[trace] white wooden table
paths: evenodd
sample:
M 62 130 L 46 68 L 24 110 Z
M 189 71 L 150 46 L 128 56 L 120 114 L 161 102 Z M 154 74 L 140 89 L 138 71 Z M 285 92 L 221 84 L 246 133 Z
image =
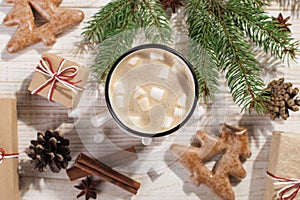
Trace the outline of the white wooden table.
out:
M 20 183 L 22 200 L 45 199 L 51 200 L 60 199 L 75 199 L 79 191 L 72 187 L 80 181 L 70 182 L 65 173 L 55 174 L 48 172 L 42 174 L 33 170 L 28 158 L 24 151 L 32 139 L 36 138 L 36 130 L 42 130 L 60 128 L 65 135 L 70 139 L 73 158 L 80 152 L 86 151 L 73 125 L 73 119 L 68 118 L 68 111 L 57 105 L 50 103 L 45 99 L 38 96 L 31 96 L 27 90 L 33 72 L 42 52 L 46 51 L 56 53 L 68 59 L 75 60 L 81 64 L 85 62 L 84 58 L 74 57 L 75 43 L 83 39 L 80 35 L 84 26 L 83 23 L 59 36 L 55 45 L 51 47 L 46 47 L 42 44 L 37 44 L 17 54 L 8 54 L 5 49 L 6 45 L 16 28 L 9 28 L 0 23 L 0 65 L 1 69 L 0 78 L 0 97 L 16 97 L 18 101 L 18 125 L 20 160 Z M 250 134 L 249 138 L 252 152 L 252 157 L 244 163 L 248 173 L 247 178 L 233 185 L 237 200 L 258 200 L 263 198 L 265 179 L 270 142 L 270 137 L 273 130 L 279 130 L 299 132 L 300 112 L 292 114 L 287 122 L 279 121 L 271 122 L 266 116 L 256 116 L 240 113 L 240 109 L 233 103 L 230 97 L 226 91 L 222 100 L 227 106 L 222 108 L 227 123 L 247 127 Z M 102 184 L 98 199 L 197 199 L 208 200 L 215 199 L 202 186 L 198 188 L 187 183 L 188 174 L 180 164 L 175 163 L 164 169 L 162 174 L 155 180 L 151 180 L 147 173 L 128 174 L 143 184 L 135 197 L 111 184 Z M 268 80 L 284 76 L 296 86 L 300 87 L 300 64 L 292 63 L 290 68 L 284 67 L 280 64 L 274 64 L 273 60 L 269 60 L 263 55 L 258 55 L 259 59 L 269 68 Z M 98 10 L 100 6 L 104 6 L 110 0 L 64 0 L 61 7 L 76 8 L 85 11 L 85 22 Z M 300 18 L 289 7 L 286 11 L 274 2 L 269 10 L 274 17 L 282 12 L 284 17 L 291 15 L 292 31 L 295 38 L 300 40 Z M 0 18 L 1 22 L 13 6 L 0 0 Z M 196 127 L 189 130 L 194 132 Z M 276 70 L 274 66 L 279 66 Z

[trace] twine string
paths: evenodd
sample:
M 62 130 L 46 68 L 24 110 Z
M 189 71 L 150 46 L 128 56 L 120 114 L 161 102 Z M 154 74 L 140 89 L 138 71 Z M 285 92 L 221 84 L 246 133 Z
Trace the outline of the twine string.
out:
M 276 176 L 271 173 L 267 171 L 267 176 L 271 178 L 271 179 L 275 181 L 274 184 L 275 185 L 283 185 L 282 188 L 277 191 L 277 198 L 279 198 L 281 200 L 293 200 L 297 195 L 300 189 L 300 179 L 290 178 L 288 178 Z
M 62 59 L 59 65 L 58 70 L 57 72 L 54 71 L 52 62 L 51 61 L 48 57 L 42 57 L 36 69 L 36 71 L 50 78 L 47 81 L 31 92 L 31 94 L 37 94 L 48 86 L 50 85 L 50 88 L 47 97 L 49 101 L 52 101 L 53 94 L 57 83 L 58 82 L 62 83 L 64 86 L 76 93 L 83 90 L 83 88 L 77 85 L 76 84 L 83 81 L 81 81 L 73 82 L 69 80 L 72 79 L 78 74 L 78 66 L 70 66 L 63 69 L 62 68 L 65 64 L 66 60 Z M 47 61 L 48 65 L 46 63 Z
M 6 154 L 6 152 L 4 148 L 0 147 L 0 165 L 2 163 L 4 159 L 14 158 L 19 157 L 19 153 Z

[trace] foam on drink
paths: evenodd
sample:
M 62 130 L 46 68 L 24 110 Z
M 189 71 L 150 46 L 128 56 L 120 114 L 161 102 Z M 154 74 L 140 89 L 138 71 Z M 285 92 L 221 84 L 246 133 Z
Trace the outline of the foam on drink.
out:
M 128 55 L 118 64 L 111 77 L 109 85 L 109 98 L 113 110 L 120 121 L 129 128 L 140 132 L 152 134 L 169 130 L 179 125 L 185 118 L 192 108 L 195 97 L 195 87 L 192 74 L 189 70 L 186 64 L 181 58 L 170 52 L 162 49 L 150 48 L 137 50 L 133 53 Z

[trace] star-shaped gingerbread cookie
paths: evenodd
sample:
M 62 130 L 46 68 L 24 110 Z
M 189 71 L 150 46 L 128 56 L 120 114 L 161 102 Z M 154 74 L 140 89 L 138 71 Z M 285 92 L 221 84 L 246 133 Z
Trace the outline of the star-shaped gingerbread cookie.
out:
M 74 10 L 62 8 L 58 7 L 63 0 L 5 0 L 10 3 L 14 3 L 13 7 L 9 14 L 5 17 L 3 21 L 6 26 L 18 26 L 18 28 L 8 43 L 7 47 L 7 51 L 11 53 L 17 52 L 29 46 L 42 41 L 46 46 L 53 45 L 56 40 L 56 35 L 78 24 L 82 21 L 84 17 L 84 13 L 79 10 Z M 34 8 L 47 22 L 42 25 L 38 27 L 35 26 L 35 22 L 33 10 Z
M 174 154 L 179 157 L 179 161 L 191 174 L 190 180 L 197 185 L 204 184 L 210 188 L 220 197 L 224 200 L 234 200 L 235 196 L 230 183 L 229 175 L 239 178 L 243 178 L 246 176 L 246 172 L 241 162 L 240 157 L 249 158 L 251 153 L 248 142 L 248 133 L 247 129 L 235 127 L 224 124 L 221 129 L 221 133 L 220 137 L 217 137 L 204 131 L 197 131 L 196 138 L 202 147 L 189 146 L 189 147 L 182 145 L 174 144 L 170 147 L 170 151 Z M 218 154 L 221 154 L 221 158 L 216 163 L 212 170 L 210 170 L 206 167 L 205 163 Z

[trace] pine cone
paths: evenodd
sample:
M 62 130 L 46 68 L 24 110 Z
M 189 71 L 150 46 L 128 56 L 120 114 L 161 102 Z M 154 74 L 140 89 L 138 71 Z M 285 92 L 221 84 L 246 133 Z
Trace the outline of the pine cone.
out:
M 27 150 L 28 155 L 32 160 L 33 165 L 34 163 L 34 168 L 39 170 L 41 172 L 46 172 L 46 167 L 48 164 L 52 172 L 58 173 L 62 169 L 67 169 L 68 163 L 71 159 L 69 145 L 69 140 L 62 137 L 58 131 L 53 131 L 47 130 L 45 133 L 41 132 L 37 132 L 37 140 L 31 140 L 31 144 Z
M 284 82 L 284 78 L 280 78 L 279 80 L 274 80 L 268 84 L 267 89 L 266 87 L 266 92 L 268 92 L 270 96 L 270 101 L 266 101 L 265 104 L 267 110 L 266 114 L 270 114 L 270 119 L 273 120 L 280 117 L 285 120 L 289 117 L 289 110 L 295 111 L 294 112 L 299 110 L 300 100 L 296 96 L 299 92 L 299 88 L 295 88 L 291 87 L 293 86 L 291 82 L 286 83 Z

